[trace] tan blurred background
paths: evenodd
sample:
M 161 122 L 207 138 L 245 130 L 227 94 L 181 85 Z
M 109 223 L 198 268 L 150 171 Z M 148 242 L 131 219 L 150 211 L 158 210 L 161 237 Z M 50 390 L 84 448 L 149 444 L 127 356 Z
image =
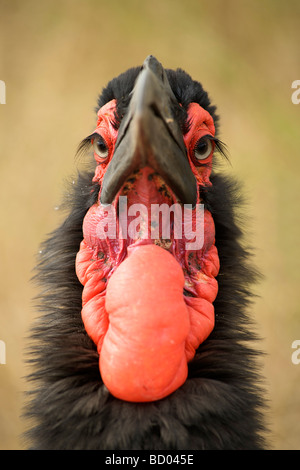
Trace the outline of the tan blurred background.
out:
M 244 181 L 249 205 L 249 241 L 255 246 L 257 264 L 265 277 L 256 291 L 260 295 L 252 312 L 263 339 L 262 347 L 267 354 L 263 362 L 270 408 L 268 416 L 272 432 L 272 444 L 275 449 L 300 449 L 300 366 L 292 363 L 292 341 L 300 339 L 299 198 L 300 178 L 300 106 L 292 103 L 292 82 L 300 78 L 300 1 L 258 0 L 184 0 L 119 1 L 89 0 L 0 0 L 0 79 L 6 82 L 6 104 L 0 105 L 0 276 L 0 339 L 6 344 L 6 364 L 0 365 L 0 449 L 23 449 L 19 436 L 25 427 L 20 417 L 25 384 L 22 378 L 26 371 L 24 364 L 25 337 L 34 315 L 32 299 L 36 292 L 29 282 L 40 242 L 61 220 L 59 212 L 53 209 L 60 203 L 65 180 L 76 171 L 74 156 L 79 141 L 91 132 L 95 123 L 94 108 L 97 96 L 108 80 L 132 66 L 140 65 L 148 54 L 154 54 L 167 68 L 181 67 L 202 83 L 220 110 L 222 128 L 221 137 L 228 145 L 232 166 L 227 169 Z

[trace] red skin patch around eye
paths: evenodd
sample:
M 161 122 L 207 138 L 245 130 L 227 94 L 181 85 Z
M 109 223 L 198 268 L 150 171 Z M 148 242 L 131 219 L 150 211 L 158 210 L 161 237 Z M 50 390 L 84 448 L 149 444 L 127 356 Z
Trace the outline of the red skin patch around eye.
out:
M 190 125 L 188 132 L 184 137 L 184 140 L 187 150 L 189 161 L 194 174 L 199 185 L 210 185 L 210 181 L 209 178 L 211 173 L 212 165 L 213 152 L 208 158 L 196 165 L 193 157 L 193 153 L 198 140 L 207 135 L 214 137 L 215 135 L 215 128 L 213 120 L 210 114 L 197 103 L 191 103 L 189 106 L 188 113 Z

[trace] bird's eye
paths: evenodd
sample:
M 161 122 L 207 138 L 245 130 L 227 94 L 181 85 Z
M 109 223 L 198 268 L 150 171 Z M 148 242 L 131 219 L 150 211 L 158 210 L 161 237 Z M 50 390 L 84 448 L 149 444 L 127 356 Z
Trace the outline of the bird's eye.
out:
M 198 160 L 203 160 L 207 158 L 211 153 L 213 149 L 213 141 L 207 137 L 202 137 L 197 143 L 194 152 L 195 158 Z
M 109 152 L 109 150 L 104 140 L 101 136 L 97 136 L 93 141 L 93 147 L 94 151 L 100 158 L 103 161 L 107 159 Z

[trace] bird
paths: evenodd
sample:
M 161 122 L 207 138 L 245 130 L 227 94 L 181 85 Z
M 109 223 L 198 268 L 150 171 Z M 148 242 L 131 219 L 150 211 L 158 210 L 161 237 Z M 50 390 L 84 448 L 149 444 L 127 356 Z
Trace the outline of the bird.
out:
M 245 245 L 243 228 L 238 212 L 243 203 L 239 181 L 221 169 L 220 161 L 229 159 L 226 146 L 219 138 L 220 119 L 216 108 L 202 85 L 181 68 L 174 70 L 165 67 L 152 54 L 139 66 L 130 68 L 108 82 L 98 97 L 95 129 L 78 145 L 78 154 L 88 157 L 89 167 L 79 172 L 68 188 L 63 204 L 66 219 L 42 242 L 34 278 L 39 288 L 36 304 L 38 314 L 30 330 L 28 361 L 32 369 L 27 378 L 29 386 L 24 415 L 29 424 L 26 434 L 29 450 L 254 450 L 266 448 L 265 397 L 259 363 L 261 353 L 254 345 L 258 338 L 250 311 L 253 304 L 253 286 L 260 275 L 252 261 L 252 250 Z

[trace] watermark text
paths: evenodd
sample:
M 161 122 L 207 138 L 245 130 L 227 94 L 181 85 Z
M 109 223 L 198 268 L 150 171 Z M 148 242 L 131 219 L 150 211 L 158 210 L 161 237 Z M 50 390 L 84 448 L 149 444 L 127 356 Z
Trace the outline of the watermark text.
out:
M 294 340 L 292 344 L 292 348 L 296 350 L 292 353 L 292 355 L 291 360 L 292 358 L 292 363 L 296 365 L 300 364 L 300 340 Z
M 4 341 L 0 340 L 0 364 L 6 364 L 6 346 Z
M 129 238 L 133 240 L 142 239 L 170 239 L 173 235 L 173 238 L 178 240 L 183 239 L 186 243 L 185 250 L 199 250 L 203 247 L 204 239 L 204 204 L 196 204 L 195 209 L 189 204 L 182 205 L 176 202 L 170 206 L 166 203 L 162 204 L 151 204 L 151 209 L 141 203 L 133 204 L 127 207 L 127 196 L 120 196 L 117 211 L 113 205 L 101 206 L 101 217 L 98 223 L 96 232 L 99 239 L 104 239 L 108 238 L 113 239 L 120 238 L 125 239 Z M 119 232 L 117 228 L 117 220 L 119 224 Z
M 6 85 L 4 81 L 0 80 L 0 104 L 6 104 Z
M 298 104 L 300 103 L 300 80 L 294 80 L 292 83 L 291 88 L 293 89 L 297 89 L 292 93 L 291 97 L 292 103 L 297 105 Z

